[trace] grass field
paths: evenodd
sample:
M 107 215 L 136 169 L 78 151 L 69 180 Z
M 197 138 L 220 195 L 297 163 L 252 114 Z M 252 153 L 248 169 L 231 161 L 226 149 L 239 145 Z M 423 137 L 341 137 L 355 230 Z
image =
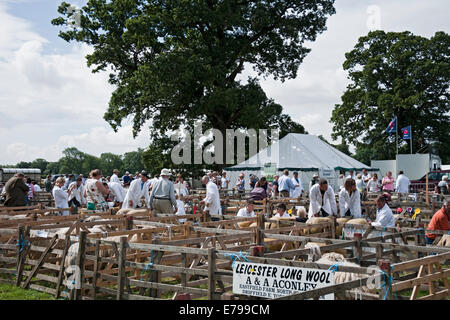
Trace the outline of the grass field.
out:
M 3 284 L 0 283 L 0 300 L 55 300 L 54 296 L 34 290 L 30 289 L 24 289 L 17 287 L 13 285 Z

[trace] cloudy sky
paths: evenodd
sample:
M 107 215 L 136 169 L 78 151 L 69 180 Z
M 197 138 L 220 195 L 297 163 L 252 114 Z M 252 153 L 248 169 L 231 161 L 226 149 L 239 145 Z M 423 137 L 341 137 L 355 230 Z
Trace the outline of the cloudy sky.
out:
M 84 57 L 90 50 L 88 46 L 66 42 L 58 37 L 58 28 L 51 25 L 50 20 L 58 16 L 57 7 L 61 1 L 57 0 L 0 0 L 0 142 L 3 151 L 0 155 L 0 164 L 13 164 L 20 161 L 30 161 L 40 157 L 53 161 L 59 158 L 64 147 L 74 146 L 87 153 L 99 155 L 103 152 L 123 153 L 147 146 L 149 142 L 147 128 L 137 139 L 132 138 L 131 127 L 128 122 L 115 134 L 103 118 L 113 88 L 107 83 L 107 74 L 92 74 L 86 65 Z M 345 53 L 351 50 L 361 35 L 368 34 L 369 27 L 398 32 L 408 30 L 418 35 L 430 37 L 437 31 L 449 32 L 450 26 L 448 15 L 450 11 L 450 0 L 375 0 L 371 1 L 351 0 L 335 0 L 336 13 L 327 22 L 328 30 L 319 36 L 316 42 L 309 44 L 312 51 L 301 66 L 297 78 L 283 83 L 267 79 L 262 81 L 262 85 L 267 94 L 281 104 L 293 119 L 303 124 L 310 134 L 321 134 L 330 139 L 332 127 L 329 121 L 334 104 L 339 103 L 348 82 L 342 67 Z M 73 0 L 68 2 L 81 7 L 87 0 Z

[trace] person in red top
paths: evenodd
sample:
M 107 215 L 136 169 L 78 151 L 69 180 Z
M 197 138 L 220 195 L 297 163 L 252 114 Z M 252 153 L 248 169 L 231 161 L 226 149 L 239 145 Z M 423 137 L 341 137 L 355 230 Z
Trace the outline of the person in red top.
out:
M 450 204 L 448 200 L 445 200 L 441 209 L 434 214 L 427 228 L 429 230 L 446 230 L 444 231 L 450 230 L 449 222 L 450 220 Z M 426 243 L 431 245 L 434 241 L 437 235 L 436 234 L 426 233 Z

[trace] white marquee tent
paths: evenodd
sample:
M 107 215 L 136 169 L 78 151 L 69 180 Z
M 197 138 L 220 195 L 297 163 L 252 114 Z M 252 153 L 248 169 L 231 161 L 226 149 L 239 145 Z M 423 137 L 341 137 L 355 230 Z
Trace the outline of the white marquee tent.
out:
M 294 171 L 297 171 L 302 182 L 304 190 L 309 191 L 309 184 L 315 172 L 321 177 L 326 178 L 335 191 L 338 190 L 338 181 L 340 170 L 347 172 L 350 168 L 359 172 L 365 167 L 369 172 L 375 170 L 364 164 L 341 152 L 314 135 L 290 133 L 242 163 L 224 169 L 230 179 L 230 188 L 234 187 L 240 174 L 245 172 L 245 177 L 246 189 L 250 189 L 249 182 L 249 175 L 254 174 L 258 177 L 265 175 L 264 170 L 264 166 L 271 163 L 272 167 L 276 167 L 276 171 L 279 175 L 284 169 L 289 169 L 289 176 L 292 177 Z

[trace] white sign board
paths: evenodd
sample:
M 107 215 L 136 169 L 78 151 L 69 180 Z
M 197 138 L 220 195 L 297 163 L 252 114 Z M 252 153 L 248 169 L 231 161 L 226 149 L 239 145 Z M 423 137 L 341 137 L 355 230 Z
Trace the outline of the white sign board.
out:
M 334 169 L 330 168 L 321 167 L 323 168 L 319 168 L 319 176 L 322 178 L 336 178 Z
M 243 295 L 268 298 L 268 299 L 281 297 L 315 289 L 329 286 L 334 284 L 334 275 L 332 271 L 317 269 L 303 268 L 245 262 L 235 261 L 233 268 L 233 293 Z M 319 298 L 322 300 L 334 300 L 334 294 L 329 294 Z

